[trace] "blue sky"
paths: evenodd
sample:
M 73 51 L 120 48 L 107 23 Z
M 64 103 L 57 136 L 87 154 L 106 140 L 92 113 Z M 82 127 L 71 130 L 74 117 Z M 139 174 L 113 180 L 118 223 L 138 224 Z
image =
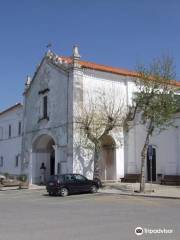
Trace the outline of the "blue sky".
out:
M 174 59 L 176 67 L 176 78 L 180 80 L 180 1 L 175 0 L 90 0 L 12 0 L 0 1 L 0 84 L 0 111 L 22 100 L 22 94 L 26 75 L 32 75 L 37 65 L 40 61 L 46 50 L 46 46 L 50 41 L 52 44 L 52 50 L 61 55 L 71 55 L 73 44 L 79 44 L 82 59 L 104 64 L 123 67 L 129 69 L 134 69 L 138 63 L 148 63 L 155 57 L 165 54 L 171 55 Z

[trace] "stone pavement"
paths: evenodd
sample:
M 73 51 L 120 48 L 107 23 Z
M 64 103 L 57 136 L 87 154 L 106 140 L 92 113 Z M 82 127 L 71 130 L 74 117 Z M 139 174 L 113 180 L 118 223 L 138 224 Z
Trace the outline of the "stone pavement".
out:
M 117 182 L 113 183 L 107 183 L 103 184 L 103 188 L 100 189 L 99 192 L 109 194 L 115 194 L 122 195 L 137 196 L 150 197 L 165 198 L 180 199 L 180 186 L 171 186 L 156 184 L 152 184 L 146 183 L 146 188 L 145 193 L 138 193 L 139 187 L 139 183 L 126 183 Z M 45 186 L 31 185 L 29 189 L 30 190 L 45 190 Z M 1 191 L 16 190 L 20 188 L 18 187 L 2 187 L 0 190 Z

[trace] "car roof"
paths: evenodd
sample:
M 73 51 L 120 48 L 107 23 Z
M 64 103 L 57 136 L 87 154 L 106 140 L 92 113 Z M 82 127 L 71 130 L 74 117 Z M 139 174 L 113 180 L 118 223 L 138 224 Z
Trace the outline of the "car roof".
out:
M 51 176 L 59 176 L 72 175 L 79 175 L 84 176 L 82 174 L 74 173 L 67 173 L 63 174 L 56 174 Z

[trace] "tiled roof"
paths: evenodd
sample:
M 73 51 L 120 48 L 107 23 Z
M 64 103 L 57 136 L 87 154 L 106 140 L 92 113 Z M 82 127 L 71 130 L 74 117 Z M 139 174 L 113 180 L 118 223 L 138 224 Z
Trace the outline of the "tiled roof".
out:
M 3 115 L 3 114 L 13 110 L 17 108 L 22 107 L 22 104 L 20 103 L 18 103 L 14 105 L 4 110 L 5 111 L 0 112 L 0 116 Z
M 113 73 L 125 76 L 129 76 L 136 77 L 138 76 L 137 72 L 135 72 L 128 70 L 120 68 L 113 67 L 99 64 L 94 63 L 86 61 L 80 61 L 80 65 L 84 68 L 86 68 L 102 71 L 106 72 Z
M 117 67 L 113 67 L 99 64 L 87 61 L 81 61 L 80 59 L 79 63 L 82 68 L 85 68 L 95 70 L 107 72 L 121 75 L 126 76 L 134 77 L 138 77 L 138 73 L 134 71 L 129 70 Z M 72 57 L 68 57 L 63 56 L 59 57 L 64 61 L 65 61 L 69 64 L 73 63 L 72 62 Z M 172 81 L 172 85 L 174 85 L 180 87 L 180 82 L 173 80 Z
M 84 68 L 85 68 L 97 70 L 106 72 L 113 73 L 125 76 L 129 76 L 136 77 L 138 76 L 138 73 L 136 72 L 121 68 L 113 67 L 99 64 L 87 61 L 84 61 L 80 60 L 79 63 L 83 69 Z M 72 58 L 70 57 L 61 56 L 60 58 L 67 62 L 69 64 L 73 63 L 72 62 Z

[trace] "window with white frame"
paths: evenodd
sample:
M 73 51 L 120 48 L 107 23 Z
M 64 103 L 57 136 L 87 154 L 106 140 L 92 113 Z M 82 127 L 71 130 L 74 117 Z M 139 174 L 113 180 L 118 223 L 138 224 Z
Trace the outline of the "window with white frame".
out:
M 22 126 L 21 121 L 19 121 L 18 126 L 18 133 L 19 137 L 21 134 L 21 130 Z
M 19 161 L 20 155 L 18 155 L 20 154 L 16 155 L 15 160 L 15 167 L 19 167 Z
M 3 138 L 3 129 L 4 128 L 0 127 L 0 140 L 4 139 Z
M 9 127 L 8 131 L 9 129 L 8 134 L 9 138 L 11 138 L 12 130 L 11 125 L 9 125 Z
M 48 112 L 49 114 L 48 107 L 49 103 L 48 102 L 48 93 L 50 90 L 49 88 L 45 88 L 45 89 L 39 91 L 40 98 L 39 105 L 40 103 L 39 107 L 40 119 L 39 117 L 38 121 L 45 120 L 43 119 L 49 120 Z
M 4 163 L 4 159 L 2 155 L 0 158 L 0 167 L 3 167 Z
M 48 98 L 49 97 L 45 96 L 43 98 L 43 118 L 46 119 L 47 119 L 48 115 Z

